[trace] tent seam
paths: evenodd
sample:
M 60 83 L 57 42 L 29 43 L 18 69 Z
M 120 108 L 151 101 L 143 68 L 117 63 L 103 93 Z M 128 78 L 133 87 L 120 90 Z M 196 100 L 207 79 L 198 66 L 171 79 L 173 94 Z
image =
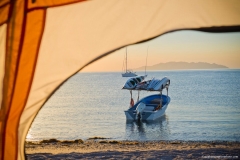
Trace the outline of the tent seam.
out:
M 87 0 L 77 0 L 79 1 L 71 2 L 62 4 L 52 5 L 54 6 L 49 6 L 35 7 L 28 9 L 26 10 L 29 12 L 36 10 L 42 9 L 46 9 L 50 8 L 63 6 L 72 4 L 81 2 L 85 1 L 89 1 Z
M 4 7 L 10 3 L 8 2 L 4 3 L 4 4 L 0 6 L 0 9 Z
M 32 71 L 30 83 L 31 84 L 28 89 L 27 96 L 25 99 L 24 106 L 25 106 L 26 106 L 30 91 L 31 91 L 32 84 L 34 77 L 34 75 L 37 63 L 39 52 L 40 46 L 44 31 L 45 27 L 46 17 L 46 9 L 42 9 L 44 13 L 43 14 L 43 19 L 42 19 L 43 21 L 41 31 L 41 33 L 39 37 L 39 40 L 37 49 L 35 53 L 36 53 L 36 56 L 34 62 L 34 69 Z M 22 110 L 20 115 L 21 115 L 22 115 L 23 112 L 25 107 L 22 109 Z M 18 121 L 18 125 L 19 124 L 21 117 L 21 116 L 19 117 Z M 17 131 L 19 127 L 20 126 L 18 126 Z M 29 131 L 29 128 L 28 129 Z
M 15 74 L 14 78 L 13 87 L 13 91 L 11 95 L 9 106 L 13 105 L 12 104 L 14 93 L 15 89 L 14 91 L 16 85 L 17 77 L 19 69 L 19 65 L 22 49 L 24 38 L 24 36 L 26 29 L 25 30 L 26 24 L 26 11 L 25 13 L 27 5 L 27 3 L 26 5 L 27 0 L 25 0 L 23 13 L 22 27 L 20 40 L 18 51 L 18 54 L 16 62 Z M 4 128 L 4 138 L 6 135 L 6 127 L 9 122 L 8 121 L 9 114 L 11 109 L 11 107 L 9 107 L 9 108 L 6 115 L 6 124 Z M 3 141 L 3 146 L 5 146 L 6 141 L 5 137 Z M 17 149 L 15 152 L 15 159 L 17 159 L 17 153 L 16 155 Z M 12 9 L 12 10 L 9 15 L 9 16 L 11 15 L 12 17 L 12 14 L 11 14 L 14 9 Z M 3 159 L 4 157 L 4 151 L 3 153 Z M 17 143 L 15 144 L 18 144 L 18 140 Z M 13 4 L 14 6 L 16 5 L 14 4 Z

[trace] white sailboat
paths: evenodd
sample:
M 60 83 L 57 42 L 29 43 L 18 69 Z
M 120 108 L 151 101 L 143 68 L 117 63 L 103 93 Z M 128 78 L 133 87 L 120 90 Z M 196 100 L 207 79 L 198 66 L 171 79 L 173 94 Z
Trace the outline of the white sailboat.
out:
M 134 72 L 132 71 L 127 69 L 127 47 L 126 49 L 126 53 L 125 66 L 126 64 L 125 68 L 125 72 L 123 74 L 122 72 L 122 77 L 133 77 L 137 76 L 136 72 Z

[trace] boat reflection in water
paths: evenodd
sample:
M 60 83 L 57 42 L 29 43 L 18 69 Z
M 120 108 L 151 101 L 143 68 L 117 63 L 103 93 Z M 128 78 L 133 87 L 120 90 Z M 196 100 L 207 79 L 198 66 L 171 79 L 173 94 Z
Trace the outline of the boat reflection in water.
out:
M 136 140 L 140 141 L 151 140 L 169 140 L 170 129 L 169 128 L 168 121 L 168 117 L 165 115 L 163 115 L 163 116 L 156 120 L 152 121 L 126 121 L 126 126 L 125 139 L 128 140 Z

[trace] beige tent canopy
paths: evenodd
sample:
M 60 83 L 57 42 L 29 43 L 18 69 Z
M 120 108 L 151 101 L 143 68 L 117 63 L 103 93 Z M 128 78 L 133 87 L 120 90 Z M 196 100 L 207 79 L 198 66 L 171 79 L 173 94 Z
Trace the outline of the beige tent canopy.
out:
M 130 0 L 94 0 L 90 1 L 72 0 L 17 0 L 13 1 L 7 0 L 1 0 L 0 3 L 0 112 L 0 159 L 5 159 L 9 160 L 18 159 L 24 159 L 24 141 L 29 128 L 34 118 L 40 109 L 47 100 L 59 86 L 85 66 L 121 47 L 150 39 L 168 32 L 185 29 L 193 29 L 213 32 L 240 31 L 240 0 L 234 0 Z

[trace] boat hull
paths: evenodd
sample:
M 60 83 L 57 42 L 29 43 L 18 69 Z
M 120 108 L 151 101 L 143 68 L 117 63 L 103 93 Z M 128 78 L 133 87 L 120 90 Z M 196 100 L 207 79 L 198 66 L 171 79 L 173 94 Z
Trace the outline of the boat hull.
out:
M 134 77 L 138 75 L 132 72 L 125 72 L 127 73 L 122 73 L 122 77 Z
M 162 95 L 163 103 L 163 105 L 161 109 L 155 110 L 155 108 L 159 105 L 156 103 L 152 103 L 154 100 L 159 99 L 162 97 L 159 95 L 150 95 L 152 96 L 148 96 L 142 99 L 132 107 L 125 111 L 126 119 L 131 121 L 138 120 L 149 121 L 153 121 L 163 116 L 164 115 L 169 103 L 170 103 L 170 97 L 165 95 Z M 139 113 L 138 114 L 136 110 L 137 106 L 141 103 L 144 103 L 146 106 L 145 110 L 142 111 L 144 112 Z

